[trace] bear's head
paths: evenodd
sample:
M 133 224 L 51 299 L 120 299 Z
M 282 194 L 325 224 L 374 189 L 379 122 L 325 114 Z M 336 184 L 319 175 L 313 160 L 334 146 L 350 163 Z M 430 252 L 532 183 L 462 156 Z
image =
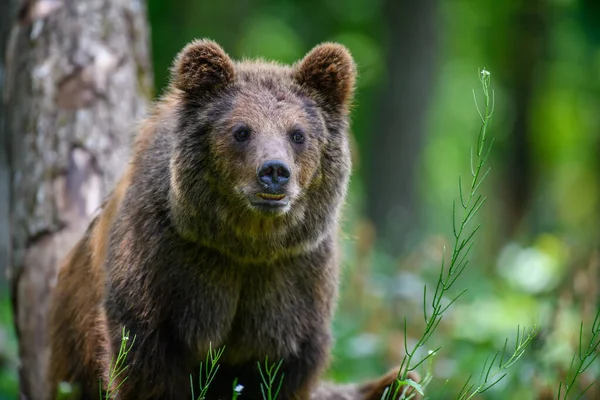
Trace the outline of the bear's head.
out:
M 192 240 L 199 234 L 201 221 L 214 219 L 218 225 L 213 230 L 232 230 L 236 236 L 279 236 L 278 245 L 285 245 L 285 236 L 301 241 L 314 230 L 322 233 L 327 224 L 334 223 L 345 195 L 350 169 L 350 154 L 348 142 L 348 115 L 353 95 L 356 72 L 353 60 L 346 48 L 338 44 L 326 43 L 316 47 L 292 67 L 261 61 L 233 62 L 218 44 L 208 40 L 197 40 L 186 46 L 177 56 L 172 69 L 172 91 L 178 95 L 176 138 L 170 166 L 171 180 L 170 198 L 181 232 Z

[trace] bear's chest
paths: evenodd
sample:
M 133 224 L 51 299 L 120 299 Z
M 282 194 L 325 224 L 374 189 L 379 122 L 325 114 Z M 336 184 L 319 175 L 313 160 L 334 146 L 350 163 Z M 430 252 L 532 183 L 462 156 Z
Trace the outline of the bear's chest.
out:
M 252 278 L 248 278 L 241 288 L 235 314 L 227 335 L 226 344 L 238 359 L 263 358 L 268 355 L 270 359 L 286 355 L 295 355 L 299 353 L 301 344 L 314 332 L 323 313 L 314 294 L 316 282 L 310 282 L 304 281 L 294 274 L 265 274 L 268 275 L 255 274 Z
M 314 265 L 302 265 L 302 260 L 291 260 L 286 263 L 275 264 L 250 268 L 225 263 L 221 265 L 212 264 L 211 274 L 201 274 L 194 282 L 197 295 L 183 308 L 187 309 L 185 319 L 189 322 L 183 326 L 190 332 L 184 335 L 199 352 L 201 358 L 210 343 L 213 348 L 225 345 L 226 349 L 224 356 L 227 361 L 236 363 L 251 359 L 263 359 L 267 355 L 270 359 L 299 354 L 302 343 L 318 330 L 324 327 L 323 321 L 328 313 L 329 303 L 333 301 L 333 293 L 327 293 L 324 288 L 328 286 Z M 196 322 L 190 326 L 191 320 Z

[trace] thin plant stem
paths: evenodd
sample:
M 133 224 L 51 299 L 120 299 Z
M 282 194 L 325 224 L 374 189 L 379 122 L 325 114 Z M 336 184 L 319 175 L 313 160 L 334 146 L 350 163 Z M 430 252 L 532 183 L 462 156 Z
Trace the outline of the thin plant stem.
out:
M 488 145 L 488 129 L 494 109 L 494 92 L 490 90 L 491 77 L 489 71 L 484 69 L 478 73 L 483 93 L 483 111 L 479 106 L 475 92 L 473 92 L 476 107 L 481 123 L 475 147 L 471 150 L 470 173 L 470 181 L 464 182 L 461 176 L 458 181 L 459 201 L 453 201 L 452 223 L 453 245 L 448 262 L 446 262 L 446 247 L 444 250 L 438 279 L 433 291 L 433 297 L 429 309 L 427 305 L 428 288 L 425 284 L 423 295 L 423 315 L 425 327 L 421 336 L 410 349 L 406 340 L 408 336 L 406 318 L 404 322 L 405 352 L 395 384 L 396 390 L 388 390 L 383 398 L 389 400 L 391 395 L 393 399 L 405 399 L 406 387 L 400 394 L 399 389 L 401 385 L 414 387 L 415 383 L 408 379 L 408 374 L 429 359 L 439 350 L 431 351 L 419 360 L 415 360 L 419 350 L 425 346 L 439 325 L 445 312 L 465 293 L 466 289 L 457 294 L 444 304 L 447 292 L 451 289 L 464 271 L 468 264 L 468 256 L 473 248 L 475 234 L 480 230 L 480 225 L 472 226 L 473 219 L 485 203 L 486 197 L 477 193 L 490 170 L 484 167 L 489 157 L 493 142 L 493 137 Z M 512 365 L 531 341 L 530 334 L 518 349 L 504 366 Z M 476 390 L 484 390 L 489 379 L 497 376 L 488 369 L 484 380 L 485 384 Z M 464 393 L 470 393 L 471 386 L 466 383 L 463 389 Z M 498 354 L 489 366 L 496 360 Z
M 588 342 L 587 347 L 583 348 L 584 336 L 584 326 L 582 321 L 580 326 L 579 333 L 578 349 L 577 354 L 573 355 L 567 375 L 564 381 L 560 381 L 557 393 L 557 400 L 567 400 L 569 396 L 576 386 L 577 381 L 581 376 L 595 361 L 599 355 L 598 351 L 600 346 L 600 308 L 596 314 L 591 327 L 591 336 Z M 582 390 L 577 399 L 581 397 L 593 386 L 593 382 Z
M 260 363 L 261 362 L 257 363 L 262 382 L 260 385 L 263 400 L 276 400 L 279 394 L 283 381 L 284 375 L 282 372 L 277 388 L 274 389 L 274 384 L 278 374 L 283 362 L 283 358 L 278 364 L 273 364 L 269 366 L 268 357 L 266 357 L 265 361 L 264 372 Z
M 112 359 L 109 368 L 108 384 L 104 398 L 105 400 L 116 398 L 120 389 L 127 379 L 127 376 L 124 375 L 128 367 L 125 363 L 127 356 L 131 350 L 135 342 L 135 335 L 131 340 L 131 344 L 127 345 L 130 339 L 130 332 L 123 326 L 121 343 L 119 349 L 116 359 Z M 101 399 L 103 398 L 102 391 L 102 381 L 100 377 L 99 393 Z
M 525 330 L 517 329 L 517 334 L 515 342 L 515 348 L 511 356 L 506 360 L 508 339 L 505 339 L 503 350 L 496 353 L 490 362 L 485 361 L 479 379 L 479 384 L 476 388 L 475 385 L 470 383 L 472 375 L 469 377 L 463 386 L 457 398 L 459 400 L 469 400 L 478 394 L 484 393 L 503 379 L 507 373 L 507 369 L 511 367 L 524 353 L 536 336 L 539 330 L 537 326 L 534 326 L 533 330 L 525 336 Z
M 209 348 L 205 362 L 201 362 L 199 371 L 198 384 L 200 391 L 199 396 L 195 398 L 193 380 L 190 374 L 190 384 L 192 396 L 192 400 L 202 400 L 206 399 L 209 388 L 215 377 L 218 371 L 219 367 L 218 363 L 225 350 L 225 346 L 219 349 L 215 350 L 212 349 L 212 343 L 209 343 Z

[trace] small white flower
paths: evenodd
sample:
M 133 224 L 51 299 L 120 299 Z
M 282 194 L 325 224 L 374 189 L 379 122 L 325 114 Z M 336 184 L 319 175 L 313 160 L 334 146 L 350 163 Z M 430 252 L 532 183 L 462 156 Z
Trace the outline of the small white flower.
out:
M 128 336 L 124 336 L 123 339 L 124 341 L 128 341 L 129 339 L 129 337 Z
M 481 72 L 482 76 L 490 76 L 490 72 L 484 69 Z
M 238 384 L 234 389 L 234 391 L 238 394 L 240 394 L 244 388 L 244 386 L 240 384 Z

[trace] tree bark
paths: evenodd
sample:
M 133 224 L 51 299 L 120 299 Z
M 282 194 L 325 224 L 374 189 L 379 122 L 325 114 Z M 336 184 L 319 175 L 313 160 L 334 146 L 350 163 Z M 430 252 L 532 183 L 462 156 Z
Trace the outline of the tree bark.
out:
M 131 135 L 135 121 L 144 115 L 151 92 L 151 82 L 145 2 L 141 0 L 28 0 L 19 4 L 18 17 L 13 21 L 5 64 L 5 88 L 3 97 L 9 169 L 11 178 L 9 207 L 11 232 L 8 275 L 11 281 L 16 330 L 19 339 L 21 399 L 44 399 L 46 369 L 48 356 L 46 318 L 49 296 L 54 286 L 59 263 L 81 235 L 126 163 Z
M 411 243 L 408 234 L 415 231 L 418 221 L 416 173 L 418 169 L 428 107 L 434 82 L 435 70 L 437 11 L 437 0 L 425 0 L 409 2 L 388 0 L 386 6 L 388 37 L 388 70 L 389 82 L 381 99 L 379 121 L 373 132 L 367 179 L 368 204 L 367 211 L 377 230 L 380 242 L 390 253 L 397 255 Z
M 8 263 L 9 258 L 8 254 L 9 246 L 9 208 L 8 210 L 9 198 L 10 178 L 8 162 L 7 139 L 5 125 L 5 108 L 3 102 L 0 100 L 0 269 L 4 272 L 0 276 L 1 287 L 5 284 L 5 267 Z M 12 1 L 6 0 L 0 3 L 0 99 L 3 98 L 5 79 L 4 59 L 10 31 L 10 23 L 14 5 Z

